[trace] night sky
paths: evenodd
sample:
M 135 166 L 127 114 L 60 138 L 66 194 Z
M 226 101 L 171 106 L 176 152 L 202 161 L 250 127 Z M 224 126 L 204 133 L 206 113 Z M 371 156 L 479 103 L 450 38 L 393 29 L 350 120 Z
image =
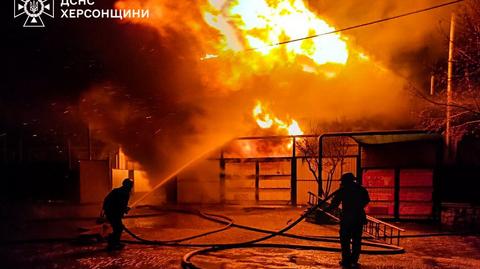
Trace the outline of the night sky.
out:
M 173 32 L 169 34 L 169 41 L 174 40 L 176 46 L 167 45 L 154 28 L 115 19 L 62 19 L 57 0 L 55 19 L 43 16 L 46 28 L 23 28 L 24 17 L 13 19 L 13 12 L 4 16 L 6 32 L 1 51 L 3 55 L 0 104 L 0 133 L 7 145 L 9 158 L 17 159 L 14 155 L 23 149 L 25 157 L 43 161 L 54 160 L 66 161 L 67 139 L 72 143 L 74 158 L 87 158 L 88 125 L 90 124 L 94 149 L 94 159 L 106 159 L 122 145 L 128 155 L 152 171 L 162 171 L 168 159 L 163 156 L 172 152 L 159 150 L 155 145 L 169 145 L 174 138 L 175 148 L 180 149 L 183 145 L 182 136 L 196 133 L 189 119 L 202 112 L 194 105 L 178 104 L 180 89 L 188 88 L 196 89 L 197 80 L 181 78 L 180 69 L 188 69 L 191 65 L 188 36 Z M 114 1 L 98 1 L 93 8 L 112 9 Z M 54 152 L 47 157 L 43 154 L 31 154 L 31 150 Z M 12 10 L 13 0 L 7 10 Z
M 44 109 L 46 104 L 57 103 L 67 104 L 78 100 L 80 93 L 94 83 L 110 79 L 120 80 L 130 78 L 136 72 L 129 72 L 130 76 L 125 77 L 125 68 L 120 67 L 128 64 L 131 71 L 139 68 L 128 58 L 121 55 L 134 55 L 134 57 L 142 57 L 136 53 L 143 42 L 135 44 L 125 44 L 125 35 L 134 35 L 141 41 L 149 35 L 148 31 L 140 26 L 124 25 L 119 24 L 112 20 L 66 20 L 45 18 L 46 27 L 37 29 L 33 28 L 22 28 L 23 18 L 14 19 L 10 15 L 9 22 L 6 28 L 7 32 L 3 43 L 2 86 L 2 108 L 8 107 L 7 111 L 20 111 L 24 109 Z M 110 6 L 115 1 L 109 1 L 105 6 Z M 116 58 L 117 62 L 111 63 L 111 58 Z M 12 116 L 21 117 L 16 112 Z
M 147 98 L 143 98 L 143 93 L 152 93 L 159 79 L 168 78 L 169 62 L 168 51 L 160 50 L 162 44 L 155 30 L 144 26 L 122 23 L 115 19 L 68 20 L 59 18 L 60 12 L 56 3 L 57 10 L 56 19 L 44 18 L 46 28 L 22 28 L 24 18 L 13 19 L 13 13 L 3 17 L 6 22 L 3 27 L 6 31 L 2 44 L 2 69 L 0 105 L 0 131 L 15 134 L 22 133 L 27 138 L 33 136 L 55 137 L 52 133 L 59 135 L 85 134 L 86 125 L 81 119 L 77 106 L 82 97 L 82 93 L 91 87 L 106 83 L 116 86 L 115 98 L 143 103 L 137 107 L 145 107 L 146 111 L 155 106 Z M 104 1 L 95 4 L 96 8 L 112 8 L 114 1 Z M 168 101 L 168 95 L 162 99 Z M 43 141 L 49 143 L 55 143 L 55 141 Z

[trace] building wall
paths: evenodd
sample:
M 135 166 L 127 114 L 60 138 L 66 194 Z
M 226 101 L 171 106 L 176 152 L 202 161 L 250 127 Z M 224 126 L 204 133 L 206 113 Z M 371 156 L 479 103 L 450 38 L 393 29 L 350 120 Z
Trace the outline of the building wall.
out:
M 438 145 L 430 141 L 416 141 L 410 142 L 380 145 L 368 145 L 362 146 L 361 156 L 362 158 L 362 174 L 363 184 L 369 192 L 372 201 L 367 208 L 367 213 L 373 216 L 391 218 L 419 218 L 426 219 L 434 217 L 434 210 L 436 202 L 434 195 L 435 180 L 434 175 L 438 154 Z
M 221 201 L 220 181 L 219 176 L 220 170 L 218 161 L 210 160 L 204 160 L 196 163 L 196 164 L 182 172 L 177 177 L 177 199 L 178 203 L 193 203 L 197 204 L 202 203 L 220 203 Z
M 102 161 L 80 160 L 80 203 L 101 203 L 105 197 L 111 189 L 110 171 L 109 170 L 108 161 Z
M 362 168 L 413 167 L 427 167 L 431 168 L 435 167 L 437 158 L 436 151 L 437 153 L 437 144 L 427 141 L 425 142 L 419 141 L 417 142 L 400 143 L 379 145 L 363 145 L 361 152 L 362 160 L 361 158 Z
M 480 206 L 474 206 L 470 204 L 462 203 L 443 203 L 441 209 L 441 223 L 446 227 L 452 229 L 460 229 L 463 231 L 480 231 Z

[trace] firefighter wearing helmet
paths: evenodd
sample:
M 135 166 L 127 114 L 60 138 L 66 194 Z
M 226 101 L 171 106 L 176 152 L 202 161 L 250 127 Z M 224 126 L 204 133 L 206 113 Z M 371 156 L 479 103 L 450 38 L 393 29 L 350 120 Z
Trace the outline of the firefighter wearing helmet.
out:
M 128 203 L 133 187 L 133 180 L 127 178 L 123 180 L 121 187 L 113 189 L 105 198 L 103 204 L 103 211 L 107 220 L 110 224 L 112 228 L 113 232 L 108 236 L 108 243 L 107 250 L 117 250 L 121 249 L 125 246 L 119 242 L 124 228 L 122 221 L 123 216 L 131 209 L 128 207 Z
M 368 191 L 357 182 L 355 176 L 351 173 L 346 173 L 341 176 L 341 183 L 340 187 L 327 210 L 338 207 L 342 203 L 342 212 L 340 218 L 340 229 L 339 233 L 341 242 L 342 256 L 341 265 L 348 268 L 352 267 L 357 268 L 361 249 L 361 243 L 363 227 L 367 220 L 364 208 L 370 201 Z

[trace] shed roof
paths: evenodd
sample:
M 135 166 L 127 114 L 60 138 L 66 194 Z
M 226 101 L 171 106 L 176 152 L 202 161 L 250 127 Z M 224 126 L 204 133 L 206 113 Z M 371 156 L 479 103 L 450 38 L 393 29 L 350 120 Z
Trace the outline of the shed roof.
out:
M 411 134 L 392 134 L 370 135 L 353 135 L 351 136 L 357 143 L 366 145 L 387 144 L 408 142 L 421 141 L 441 141 L 442 138 L 443 137 L 437 134 L 419 133 L 415 133 Z

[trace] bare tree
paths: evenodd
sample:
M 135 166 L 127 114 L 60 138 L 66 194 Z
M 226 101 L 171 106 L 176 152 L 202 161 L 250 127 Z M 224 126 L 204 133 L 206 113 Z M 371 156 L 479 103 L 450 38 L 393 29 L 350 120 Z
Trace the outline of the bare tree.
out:
M 453 85 L 453 103 L 450 104 L 452 112 L 451 117 L 452 139 L 457 140 L 467 133 L 480 133 L 480 0 L 473 0 L 467 2 L 463 7 L 461 11 L 457 13 L 457 21 L 454 56 Z M 436 94 L 432 96 L 425 94 L 425 91 L 411 87 L 416 96 L 422 100 L 420 109 L 418 115 L 420 126 L 441 133 L 445 131 L 445 111 L 447 107 L 446 98 L 446 82 L 447 78 L 445 68 L 437 68 L 440 70 L 433 72 L 437 80 L 435 85 L 438 90 Z M 446 46 L 448 42 L 446 39 Z
M 317 182 L 319 187 L 319 197 L 325 197 L 329 195 L 331 191 L 332 183 L 337 172 L 343 173 L 342 169 L 345 163 L 345 157 L 348 152 L 349 144 L 349 139 L 346 137 L 331 137 L 324 141 L 323 146 L 322 159 L 319 158 L 319 142 L 317 138 L 310 138 L 298 139 L 296 142 L 296 146 L 302 155 L 300 156 L 302 163 L 306 163 L 309 170 Z M 319 125 L 315 125 L 309 129 L 311 129 L 311 133 L 316 134 L 321 133 Z M 323 172 L 327 175 L 325 180 L 319 172 L 320 161 L 322 161 Z

